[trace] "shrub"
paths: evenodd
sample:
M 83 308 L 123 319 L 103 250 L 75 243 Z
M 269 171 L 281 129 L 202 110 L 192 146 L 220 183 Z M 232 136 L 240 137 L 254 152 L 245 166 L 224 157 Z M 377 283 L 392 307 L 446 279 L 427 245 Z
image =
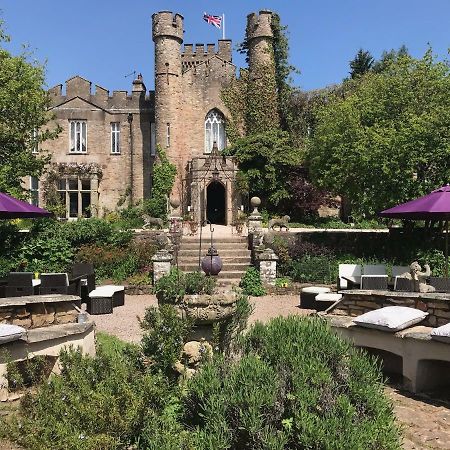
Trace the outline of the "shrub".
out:
M 400 434 L 395 422 L 392 406 L 384 394 L 381 374 L 376 361 L 336 336 L 325 322 L 317 318 L 288 317 L 273 319 L 268 325 L 256 324 L 245 337 L 241 346 L 242 358 L 229 360 L 223 357 L 216 357 L 209 363 L 189 382 L 187 394 L 183 401 L 185 410 L 184 423 L 196 430 L 193 437 L 196 449 L 221 448 L 269 448 L 273 449 L 296 448 L 359 448 L 400 449 Z
M 161 371 L 169 376 L 173 374 L 172 366 L 180 357 L 184 342 L 192 326 L 191 321 L 180 317 L 176 309 L 171 305 L 161 305 L 159 308 L 151 307 L 146 310 L 144 318 L 139 322 L 144 332 L 141 344 L 144 355 L 150 359 L 150 365 L 153 371 Z
M 178 270 L 173 268 L 170 273 L 160 278 L 155 284 L 154 289 L 154 293 L 156 294 L 157 298 L 160 303 L 175 304 L 180 302 L 184 297 L 185 293 L 185 277 L 184 273 Z
M 10 391 L 20 390 L 26 387 L 35 386 L 44 380 L 48 375 L 54 363 L 56 358 L 49 357 L 49 362 L 46 356 L 38 355 L 31 358 L 28 358 L 22 361 L 10 361 L 7 365 L 7 371 L 6 378 L 8 382 L 8 387 Z
M 128 277 L 126 281 L 129 285 L 140 286 L 152 285 L 152 280 L 151 273 L 147 272 L 140 272 Z
M 97 354 L 95 358 L 84 356 L 78 351 L 73 350 L 61 352 L 62 375 L 51 377 L 48 382 L 41 385 L 35 394 L 29 394 L 21 401 L 21 416 L 3 424 L 9 436 L 25 447 L 40 450 L 51 448 L 55 450 L 71 449 L 75 450 L 114 449 L 128 448 L 137 443 L 140 430 L 145 429 L 150 417 L 154 415 L 165 417 L 165 409 L 168 404 L 174 405 L 172 398 L 178 398 L 178 388 L 169 384 L 164 378 L 144 371 L 140 361 L 138 346 L 123 343 L 114 338 L 99 334 L 98 339 Z M 161 427 L 157 432 L 162 433 L 165 429 Z
M 266 294 L 266 292 L 262 284 L 259 271 L 253 267 L 249 267 L 246 271 L 242 278 L 240 282 L 240 287 L 242 288 L 244 295 L 255 296 L 262 296 Z
M 288 271 L 290 277 L 297 282 L 307 283 L 311 282 L 328 283 L 334 282 L 335 278 L 332 278 L 332 273 L 330 269 L 330 260 L 324 256 L 311 256 L 307 255 L 290 263 Z
M 216 282 L 214 278 L 206 276 L 200 272 L 186 273 L 184 280 L 185 282 L 185 292 L 187 295 L 200 294 L 206 294 L 211 295 L 214 290 Z

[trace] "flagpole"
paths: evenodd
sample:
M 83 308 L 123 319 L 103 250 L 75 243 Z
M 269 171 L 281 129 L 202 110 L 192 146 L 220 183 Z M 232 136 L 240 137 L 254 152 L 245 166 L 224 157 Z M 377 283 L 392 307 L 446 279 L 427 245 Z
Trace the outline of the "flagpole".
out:
M 222 17 L 222 21 L 223 25 L 222 30 L 222 39 L 225 40 L 225 15 L 223 12 Z

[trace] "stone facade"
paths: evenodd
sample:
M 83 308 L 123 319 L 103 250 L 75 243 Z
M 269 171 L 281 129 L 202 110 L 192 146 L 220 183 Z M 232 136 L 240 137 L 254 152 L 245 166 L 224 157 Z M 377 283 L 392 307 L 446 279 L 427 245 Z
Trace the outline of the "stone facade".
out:
M 229 113 L 221 98 L 221 89 L 236 77 L 236 68 L 232 62 L 232 44 L 230 40 L 219 40 L 217 44 L 183 44 L 183 16 L 167 11 L 162 11 L 152 15 L 152 36 L 155 47 L 155 90 L 148 93 L 140 75 L 133 81 L 132 92 L 115 91 L 111 94 L 104 88 L 97 85 L 92 89 L 91 82 L 77 75 L 66 82 L 65 89 L 60 84 L 50 89 L 55 124 L 62 128 L 58 139 L 44 143 L 41 148 L 50 152 L 53 164 L 79 166 L 93 164 L 100 169 L 96 172 L 77 176 L 90 181 L 85 187 L 80 179 L 67 186 L 65 195 L 60 186 L 60 194 L 67 208 L 66 218 L 74 218 L 81 215 L 102 215 L 130 202 L 134 203 L 151 195 L 151 180 L 156 144 L 165 149 L 169 158 L 177 167 L 176 181 L 171 197 L 181 200 L 181 209 L 184 214 L 190 209 L 196 220 L 217 220 L 207 213 L 207 201 L 222 213 L 216 223 L 230 224 L 241 203 L 234 187 L 236 167 L 231 157 L 224 160 L 225 170 L 220 170 L 222 176 L 214 178 L 211 167 L 204 164 L 211 149 L 206 143 L 219 140 L 219 149 L 226 145 L 225 124 Z M 267 64 L 268 48 L 272 35 L 270 24 L 271 13 L 266 11 L 248 16 L 250 70 L 262 63 Z M 78 152 L 73 143 L 75 126 L 86 127 L 82 145 Z M 213 114 L 220 123 L 219 128 L 206 129 L 206 120 Z M 120 149 L 113 151 L 113 128 L 120 136 Z M 45 206 L 44 184 L 41 179 L 39 194 L 40 204 Z M 30 187 L 31 180 L 26 180 L 26 187 Z M 72 178 L 78 178 L 71 172 Z

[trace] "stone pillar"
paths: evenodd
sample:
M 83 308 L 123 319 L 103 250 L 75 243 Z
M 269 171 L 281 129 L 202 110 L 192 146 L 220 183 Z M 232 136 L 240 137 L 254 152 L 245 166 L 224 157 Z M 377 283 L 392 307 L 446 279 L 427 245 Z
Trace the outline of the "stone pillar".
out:
M 162 277 L 170 273 L 172 259 L 172 255 L 169 251 L 165 249 L 161 249 L 152 257 L 153 267 L 153 282 L 154 284 Z
M 276 267 L 278 258 L 272 249 L 268 248 L 261 252 L 258 257 L 259 259 L 259 266 L 261 281 L 266 284 L 275 285 L 276 275 L 277 274 Z
M 252 207 L 254 208 L 252 213 L 251 214 L 248 218 L 248 232 L 250 233 L 254 233 L 260 231 L 262 227 L 262 217 L 258 211 L 258 207 L 261 203 L 261 201 L 259 197 L 252 197 L 250 201 Z

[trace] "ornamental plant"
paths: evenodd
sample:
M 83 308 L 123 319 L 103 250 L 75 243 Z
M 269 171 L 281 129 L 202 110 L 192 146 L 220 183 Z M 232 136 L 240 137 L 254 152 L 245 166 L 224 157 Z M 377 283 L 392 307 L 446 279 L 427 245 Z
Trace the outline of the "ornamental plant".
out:
M 253 267 L 249 267 L 246 271 L 241 280 L 239 285 L 242 289 L 245 295 L 254 296 L 262 296 L 266 294 L 266 292 L 262 284 L 262 283 L 259 271 Z

